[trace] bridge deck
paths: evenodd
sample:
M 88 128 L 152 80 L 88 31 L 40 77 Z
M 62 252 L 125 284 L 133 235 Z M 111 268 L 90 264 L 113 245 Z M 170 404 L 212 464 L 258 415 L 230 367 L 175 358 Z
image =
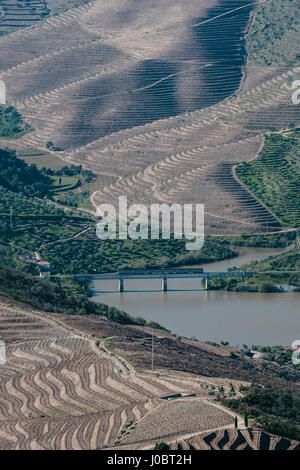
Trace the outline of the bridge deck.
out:
M 233 272 L 198 272 L 191 270 L 188 272 L 190 270 L 181 271 L 173 271 L 175 272 L 166 271 L 143 273 L 101 273 L 93 275 L 78 275 L 75 277 L 85 280 L 115 280 L 138 279 L 161 279 L 196 278 L 208 279 L 215 278 L 223 278 L 234 277 L 243 278 L 248 273 L 235 271 Z

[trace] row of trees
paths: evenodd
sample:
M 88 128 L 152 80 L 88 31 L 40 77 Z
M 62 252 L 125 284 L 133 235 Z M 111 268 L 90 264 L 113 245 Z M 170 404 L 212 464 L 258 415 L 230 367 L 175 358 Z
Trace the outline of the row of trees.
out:
M 72 177 L 77 176 L 81 176 L 84 181 L 84 182 L 88 183 L 94 180 L 95 179 L 95 175 L 92 171 L 84 169 L 83 169 L 82 165 L 75 165 L 73 164 L 69 166 L 67 164 L 58 170 L 54 170 L 49 168 L 43 167 L 40 171 L 44 174 L 50 176 L 68 176 Z

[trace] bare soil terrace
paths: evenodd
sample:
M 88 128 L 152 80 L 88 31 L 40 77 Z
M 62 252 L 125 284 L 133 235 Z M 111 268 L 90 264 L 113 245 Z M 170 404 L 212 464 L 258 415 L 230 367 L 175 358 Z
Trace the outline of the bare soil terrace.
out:
M 1 297 L 0 308 L 0 337 L 6 344 L 6 364 L 0 366 L 0 449 L 98 449 L 119 446 L 123 448 L 149 448 L 161 439 L 189 446 L 192 435 L 200 447 L 206 446 L 200 434 L 234 428 L 234 414 L 212 401 L 216 393 L 224 393 L 227 397 L 233 389 L 238 395 L 240 387 L 254 382 L 289 388 L 299 388 L 299 375 L 291 369 L 272 366 L 263 369 L 254 361 L 232 358 L 229 350 L 187 340 L 179 340 L 164 331 L 155 330 L 155 372 L 151 374 L 151 336 L 148 328 L 123 326 L 99 317 L 84 317 L 50 314 L 34 311 L 30 307 Z M 160 398 L 175 393 L 192 394 L 195 396 L 165 401 Z M 239 417 L 241 429 L 243 423 Z
M 174 442 L 170 442 L 170 449 L 173 450 L 299 450 L 300 446 L 299 442 L 273 435 L 260 430 L 258 429 L 252 428 L 250 429 L 224 429 L 212 432 L 201 434 L 182 441 Z
M 234 354 L 234 348 L 215 347 L 208 344 L 182 338 L 178 338 L 173 335 L 161 330 L 154 330 L 155 339 L 154 343 L 155 353 L 155 370 L 165 370 L 175 371 L 179 374 L 193 374 L 206 377 L 208 381 L 211 376 L 216 380 L 222 380 L 226 377 L 226 389 L 230 388 L 229 382 L 234 380 L 259 383 L 265 385 L 277 386 L 285 388 L 299 388 L 300 373 L 290 368 L 283 368 L 273 363 L 261 364 L 257 361 L 241 357 L 231 357 L 231 350 Z M 149 370 L 151 366 L 151 329 L 143 327 L 119 325 L 104 318 L 90 316 L 84 317 L 61 315 L 53 315 L 57 318 L 61 318 L 68 325 L 95 336 L 108 339 L 109 349 L 129 359 L 138 370 Z M 170 362 L 170 353 L 172 358 Z
M 166 405 L 159 397 L 175 393 L 194 393 L 201 409 L 212 410 L 210 426 L 214 426 L 214 419 L 225 414 L 214 410 L 208 403 L 201 407 L 202 400 L 208 396 L 208 386 L 205 379 L 179 375 L 175 376 L 146 374 L 135 371 L 129 363 L 109 351 L 101 340 L 96 341 L 93 337 L 65 324 L 60 317 L 56 318 L 42 312 L 33 312 L 20 306 L 14 306 L 7 301 L 0 304 L 1 339 L 6 343 L 6 363 L 0 366 L 0 449 L 95 449 L 114 445 L 127 422 L 136 423 L 159 405 L 162 411 Z M 185 435 L 191 426 L 187 421 L 175 430 L 176 434 Z M 151 432 L 151 438 L 156 439 L 156 432 L 154 428 Z M 226 424 L 232 419 L 229 411 Z M 168 404 L 168 408 L 172 408 L 174 404 Z M 206 429 L 206 421 L 201 425 Z M 201 423 L 201 412 L 198 416 Z M 241 386 L 236 381 L 236 387 Z
M 93 193 L 92 200 L 94 206 L 106 202 L 116 203 L 119 195 L 127 195 L 130 202 L 176 202 L 185 203 L 196 202 L 205 204 L 207 232 L 215 234 L 257 233 L 280 230 L 280 223 L 266 208 L 235 180 L 233 170 L 235 164 L 253 159 L 261 147 L 263 133 L 271 129 L 280 129 L 299 122 L 299 107 L 292 105 L 290 83 L 299 72 L 299 68 L 250 67 L 244 76 L 237 94 L 230 97 L 238 80 L 237 72 L 224 61 L 222 77 L 208 46 L 220 29 L 220 18 L 207 23 L 208 11 L 218 13 L 218 2 L 198 1 L 187 2 L 165 0 L 161 2 L 107 2 L 93 0 L 61 13 L 35 26 L 21 30 L 0 39 L 1 53 L 0 76 L 7 84 L 9 103 L 14 104 L 34 130 L 15 142 L 3 142 L 17 148 L 44 148 L 47 141 L 53 141 L 55 146 L 63 150 L 56 154 L 66 162 L 80 163 L 98 173 L 120 177 L 118 181 Z M 241 61 L 244 52 L 241 45 L 232 45 L 232 32 L 239 27 L 243 38 L 248 31 L 250 11 L 242 8 L 236 16 L 223 16 L 221 25 L 226 32 L 225 45 Z M 222 82 L 225 101 L 220 101 L 218 88 Z M 169 110 L 161 120 L 167 106 Z M 240 0 L 238 6 L 247 3 Z
M 26 0 L 28 1 L 20 0 L 6 0 L 1 2 L 0 9 L 0 33 L 3 32 L 8 33 L 31 25 L 41 20 L 46 11 L 46 0 Z

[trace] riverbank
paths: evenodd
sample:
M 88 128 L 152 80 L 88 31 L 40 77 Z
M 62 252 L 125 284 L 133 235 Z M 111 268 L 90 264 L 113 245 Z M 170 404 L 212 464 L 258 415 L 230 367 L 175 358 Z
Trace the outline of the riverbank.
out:
M 147 370 L 151 369 L 152 351 L 152 333 L 154 338 L 154 371 L 158 374 L 161 369 L 181 371 L 185 373 L 191 373 L 197 376 L 214 377 L 230 380 L 234 379 L 280 387 L 286 389 L 298 389 L 300 371 L 296 371 L 289 367 L 282 367 L 271 362 L 267 367 L 262 367 L 261 362 L 245 356 L 230 354 L 235 348 L 219 346 L 218 347 L 172 334 L 165 331 L 138 326 L 120 325 L 103 318 L 91 316 L 85 317 L 70 315 L 52 315 L 72 327 L 96 338 L 107 338 L 107 343 L 111 352 L 124 358 L 138 370 Z
M 165 293 L 160 292 L 159 281 L 148 280 L 126 281 L 126 292 L 120 295 L 116 281 L 95 281 L 91 283 L 90 288 L 96 291 L 112 291 L 92 297 L 93 302 L 103 302 L 129 312 L 134 316 L 144 318 L 148 321 L 158 322 L 177 334 L 189 338 L 194 337 L 202 341 L 214 341 L 219 343 L 223 340 L 227 340 L 231 344 L 289 344 L 300 334 L 299 327 L 299 307 L 300 292 L 280 293 L 244 292 L 225 290 L 226 286 L 221 289 L 216 286 L 211 291 L 200 291 L 200 285 L 199 280 L 175 279 L 168 282 L 169 291 Z M 256 263 L 271 263 L 270 254 L 281 257 L 290 256 L 292 261 L 294 249 L 286 252 L 286 248 L 265 251 L 263 250 L 244 248 L 244 254 L 234 259 L 206 265 L 208 271 L 226 271 L 229 263 L 235 262 L 237 269 L 256 254 Z
M 263 260 L 252 260 L 245 264 L 240 266 L 240 270 L 258 273 L 242 281 L 238 281 L 231 279 L 227 283 L 222 280 L 212 281 L 212 288 L 225 289 L 229 291 L 242 292 L 261 292 L 265 293 L 300 292 L 300 248 L 295 245 L 274 256 L 270 256 Z

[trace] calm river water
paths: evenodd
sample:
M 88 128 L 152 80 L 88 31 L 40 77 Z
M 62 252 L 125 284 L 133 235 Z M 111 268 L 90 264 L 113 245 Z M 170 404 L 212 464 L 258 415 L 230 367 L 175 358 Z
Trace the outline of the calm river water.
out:
M 300 293 L 259 294 L 255 293 L 237 293 L 221 291 L 199 291 L 199 279 L 174 279 L 168 281 L 169 292 L 165 293 L 160 292 L 160 280 L 131 280 L 125 281 L 125 289 L 131 291 L 121 294 L 117 293 L 117 283 L 113 281 L 93 281 L 90 286 L 95 291 L 112 291 L 93 296 L 93 300 L 117 307 L 135 316 L 140 316 L 149 321 L 157 321 L 177 334 L 188 337 L 195 337 L 202 340 L 216 341 L 227 340 L 233 345 L 251 344 L 277 344 L 290 345 L 293 340 L 300 339 Z M 207 271 L 226 271 L 228 267 L 239 266 L 252 259 L 262 259 L 282 251 L 275 249 L 244 248 L 240 250 L 242 254 L 237 258 L 202 266 Z M 186 292 L 182 289 L 191 289 Z
M 294 339 L 300 339 L 300 293 L 273 294 L 235 293 L 220 291 L 199 292 L 200 280 L 168 280 L 169 293 L 160 293 L 160 280 L 137 280 L 125 281 L 125 289 L 130 291 L 120 295 L 117 291 L 117 282 L 109 281 L 93 281 L 90 286 L 94 292 L 109 291 L 94 296 L 94 301 L 106 303 L 126 311 L 132 315 L 159 322 L 179 335 L 218 342 L 226 340 L 233 344 L 280 344 L 289 345 Z M 209 11 L 206 18 L 199 18 L 199 27 L 193 27 L 193 40 L 183 46 L 172 59 L 165 62 L 148 61 L 142 64 L 140 69 L 134 71 L 138 87 L 144 90 L 147 85 L 169 74 L 171 79 L 159 82 L 158 86 L 146 90 L 131 99 L 131 107 L 127 106 L 130 124 L 122 115 L 122 126 L 138 125 L 153 120 L 208 106 L 222 100 L 236 91 L 240 84 L 246 57 L 245 45 L 243 35 L 247 27 L 252 7 L 242 9 L 235 13 L 220 17 L 218 21 L 202 23 L 207 19 L 217 16 L 233 8 L 247 4 L 246 0 L 221 0 L 218 4 Z M 207 271 L 226 271 L 229 267 L 241 265 L 252 259 L 263 259 L 281 250 L 271 249 L 246 248 L 241 250 L 241 254 L 238 258 L 202 266 Z M 193 76 L 196 84 L 191 91 L 190 80 L 187 94 L 182 93 L 178 101 L 178 84 L 174 75 L 183 65 L 190 77 L 192 72 L 186 67 L 190 60 L 197 66 Z M 208 62 L 213 64 L 203 71 L 200 66 Z M 103 126 L 103 134 L 109 130 Z M 132 82 L 124 80 L 125 85 Z M 115 124 L 110 119 L 110 126 Z

